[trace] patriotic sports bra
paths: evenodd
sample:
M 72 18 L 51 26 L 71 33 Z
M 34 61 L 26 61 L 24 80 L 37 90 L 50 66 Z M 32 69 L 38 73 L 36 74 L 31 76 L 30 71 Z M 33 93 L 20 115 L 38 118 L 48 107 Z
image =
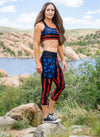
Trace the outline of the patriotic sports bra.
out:
M 44 22 L 45 27 L 42 32 L 41 35 L 41 41 L 48 40 L 53 40 L 51 39 L 59 40 L 60 35 L 59 30 L 59 28 L 58 27 L 54 28 L 49 27 L 43 20 L 43 24 Z

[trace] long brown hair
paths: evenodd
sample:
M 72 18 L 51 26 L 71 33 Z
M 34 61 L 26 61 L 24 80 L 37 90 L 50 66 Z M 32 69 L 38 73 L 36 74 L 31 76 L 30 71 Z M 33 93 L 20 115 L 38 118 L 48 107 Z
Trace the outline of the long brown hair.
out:
M 55 3 L 50 2 L 46 2 L 43 6 L 36 19 L 34 26 L 38 23 L 44 20 L 45 18 L 45 13 L 44 15 L 46 7 L 51 4 L 54 6 L 55 12 L 54 16 L 52 20 L 57 27 L 58 27 L 60 32 L 59 45 L 61 45 L 66 41 L 66 37 L 64 36 L 65 30 L 64 28 L 62 19 L 55 5 L 53 4 Z

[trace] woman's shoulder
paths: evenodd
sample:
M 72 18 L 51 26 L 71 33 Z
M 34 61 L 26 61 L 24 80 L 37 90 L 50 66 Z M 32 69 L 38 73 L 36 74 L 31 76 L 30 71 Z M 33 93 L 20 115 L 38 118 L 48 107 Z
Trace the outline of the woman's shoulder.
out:
M 35 25 L 35 29 L 38 29 L 43 30 L 45 26 L 44 25 L 42 21 L 40 22 Z

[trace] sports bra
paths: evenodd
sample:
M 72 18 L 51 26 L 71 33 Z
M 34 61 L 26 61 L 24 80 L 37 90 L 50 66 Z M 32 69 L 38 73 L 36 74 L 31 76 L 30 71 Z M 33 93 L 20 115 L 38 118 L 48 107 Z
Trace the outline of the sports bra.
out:
M 48 40 L 53 40 L 51 39 L 59 40 L 60 35 L 59 30 L 59 28 L 58 27 L 54 28 L 49 27 L 43 20 L 43 24 L 44 22 L 45 27 L 42 32 L 41 35 L 41 41 Z

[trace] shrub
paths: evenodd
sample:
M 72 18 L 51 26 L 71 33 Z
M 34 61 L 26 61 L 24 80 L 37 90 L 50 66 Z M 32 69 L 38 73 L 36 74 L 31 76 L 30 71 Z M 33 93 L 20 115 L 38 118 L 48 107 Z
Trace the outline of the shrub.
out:
M 11 54 L 9 55 L 14 55 L 15 57 L 15 52 L 9 48 L 6 48 L 6 52 L 9 52 Z
M 30 47 L 33 51 L 33 44 L 30 43 Z
M 95 55 L 99 55 L 100 57 L 100 50 L 96 50 Z
M 85 67 L 84 69 L 81 65 L 80 68 L 79 74 L 75 72 L 78 72 L 76 71 L 71 68 L 70 71 L 64 73 L 65 81 L 65 85 L 66 87 L 62 93 L 57 103 L 58 103 L 59 107 L 64 105 L 64 100 L 67 102 L 70 107 L 71 107 L 75 104 L 73 103 L 76 102 L 81 106 L 84 105 L 85 109 L 96 109 L 98 104 L 100 105 L 100 63 L 99 59 L 97 60 L 96 61 L 96 65 L 95 69 L 91 64 L 90 66 L 89 62 L 85 64 L 81 64 L 86 66 Z M 62 99 L 63 101 L 61 101 Z
M 3 35 L 2 31 L 1 33 L 0 31 L 0 35 Z
M 60 95 L 58 100 L 55 107 L 59 109 L 65 105 L 65 101 L 67 103 L 69 107 L 71 107 L 75 106 L 75 103 L 76 101 L 79 106 L 84 106 L 84 108 L 88 110 L 91 109 L 96 109 L 98 104 L 99 106 L 100 104 L 100 63 L 99 58 L 97 61 L 96 59 L 96 64 L 95 69 L 91 64 L 90 66 L 89 61 L 84 63 L 85 64 L 80 65 L 79 70 L 73 68 L 73 66 L 71 67 L 70 68 L 68 71 L 64 72 L 65 84 L 65 88 Z M 19 105 L 27 103 L 32 103 L 32 102 L 36 103 L 41 109 L 41 105 L 40 102 L 42 89 L 41 85 L 41 81 L 40 74 L 36 73 L 33 73 L 35 74 L 29 77 L 29 78 L 25 80 L 23 84 L 16 88 L 13 87 L 0 85 L 0 115 L 3 115 L 11 109 L 18 106 Z M 51 90 L 49 96 L 49 100 L 52 93 L 52 92 L 56 87 L 54 83 L 53 83 L 51 87 Z
M 21 119 L 23 120 L 19 120 L 13 123 L 11 127 L 11 129 L 17 129 L 18 130 L 28 128 L 30 126 L 29 121 L 25 118 Z
M 22 56 L 22 51 L 18 51 L 18 56 Z

